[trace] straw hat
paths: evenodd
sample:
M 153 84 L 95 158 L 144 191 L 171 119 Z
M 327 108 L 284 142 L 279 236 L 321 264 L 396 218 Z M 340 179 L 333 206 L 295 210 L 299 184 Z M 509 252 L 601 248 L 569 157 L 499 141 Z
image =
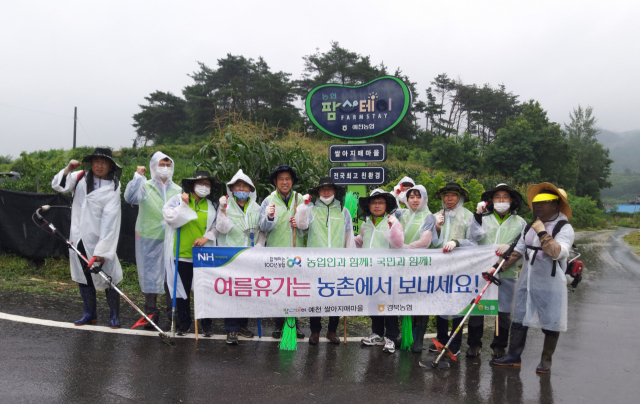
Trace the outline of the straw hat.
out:
M 527 198 L 528 204 L 531 210 L 533 210 L 532 199 L 533 201 L 534 197 L 543 191 L 549 191 L 557 194 L 560 198 L 559 208 L 560 212 L 565 214 L 568 220 L 570 220 L 572 216 L 572 211 L 568 202 L 567 193 L 563 190 L 548 182 L 543 182 L 545 183 L 531 185 L 527 190 Z

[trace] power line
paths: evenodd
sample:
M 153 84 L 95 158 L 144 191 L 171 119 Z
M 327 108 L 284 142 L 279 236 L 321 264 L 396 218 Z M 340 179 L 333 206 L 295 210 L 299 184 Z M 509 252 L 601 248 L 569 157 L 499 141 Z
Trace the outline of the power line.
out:
M 40 111 L 22 107 L 10 105 L 8 104 L 0 103 L 0 105 L 7 107 L 18 109 L 20 109 L 32 112 L 44 114 L 61 117 L 69 119 L 74 119 L 71 117 L 65 116 L 48 112 Z
M 93 146 L 95 146 L 95 144 L 91 138 L 90 138 L 83 125 L 79 118 L 76 118 L 77 122 L 79 122 L 82 129 L 85 134 Z

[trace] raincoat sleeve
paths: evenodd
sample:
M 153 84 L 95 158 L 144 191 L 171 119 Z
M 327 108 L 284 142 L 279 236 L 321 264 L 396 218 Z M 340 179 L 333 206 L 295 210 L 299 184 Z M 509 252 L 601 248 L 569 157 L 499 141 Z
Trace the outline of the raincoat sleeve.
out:
M 78 177 L 82 171 L 77 171 L 64 175 L 64 169 L 55 175 L 52 181 L 51 185 L 54 190 L 61 193 L 72 192 L 75 188 L 76 183 Z
M 343 209 L 343 212 L 345 220 L 344 224 L 345 238 L 345 248 L 356 248 L 355 238 L 353 230 L 352 219 L 350 213 L 347 209 Z
M 404 242 L 404 233 L 402 225 L 398 219 L 393 224 L 385 233 L 385 238 L 394 248 L 399 249 L 403 248 Z
M 216 227 L 217 217 L 216 217 L 213 222 L 211 226 L 208 229 L 203 236 L 204 237 L 208 239 L 209 241 L 213 241 L 215 243 L 217 239 L 217 232 Z
M 486 233 L 486 232 L 482 225 L 482 215 L 474 214 L 469 226 L 468 232 L 468 236 L 470 240 L 474 241 L 477 243 L 481 241 Z M 480 224 L 478 221 L 478 216 L 480 219 Z
M 273 219 L 269 219 L 267 215 L 266 210 L 269 205 L 269 200 L 265 199 L 262 203 L 259 218 L 259 224 L 260 230 L 266 233 L 270 232 L 275 228 L 277 221 L 277 215 L 278 217 L 277 209 Z
M 117 192 L 113 192 L 110 198 L 103 208 L 99 231 L 100 237 L 98 242 L 95 247 L 93 255 L 105 258 L 107 260 L 114 260 L 116 257 L 116 251 L 119 238 L 121 222 L 121 213 L 120 188 L 119 186 Z
M 308 205 L 303 202 L 298 205 L 296 213 L 294 217 L 299 230 L 306 230 L 309 228 L 312 218 L 312 207 L 315 205 L 310 201 Z
M 167 224 L 172 228 L 178 228 L 191 221 L 197 219 L 197 215 L 182 199 L 180 194 L 178 194 L 169 199 L 163 208 L 163 216 Z
M 474 246 L 478 245 L 476 241 L 470 238 L 471 231 L 471 227 L 472 223 L 477 223 L 473 215 L 471 214 L 468 221 L 466 229 L 466 237 L 464 238 L 460 238 L 456 239 L 458 242 L 460 247 Z
M 435 219 L 433 215 L 428 215 L 424 222 L 419 229 L 420 237 L 419 239 L 407 245 L 404 245 L 403 248 L 408 249 L 423 248 L 427 248 L 431 245 L 432 241 L 433 234 L 435 233 Z
M 502 271 L 504 271 L 510 267 L 518 261 L 524 254 L 526 246 L 525 245 L 525 239 L 524 228 L 522 234 L 514 250 L 506 261 L 503 265 Z
M 356 248 L 362 248 L 363 244 L 363 238 L 362 234 L 359 235 L 355 237 L 354 236 L 354 241 Z
M 221 205 L 218 209 L 216 220 L 216 227 L 217 232 L 224 234 L 228 234 L 232 229 L 234 225 L 232 221 L 226 213 L 222 213 L 222 208 Z
M 265 247 L 266 239 L 266 235 L 264 232 L 260 231 L 258 237 L 256 244 L 255 242 L 255 247 Z
M 146 181 L 146 177 L 141 175 L 137 171 L 133 178 L 127 185 L 125 191 L 124 198 L 127 203 L 132 204 L 138 204 L 145 198 L 146 194 L 146 186 L 145 188 Z
M 569 225 L 565 225 L 556 236 L 555 239 L 548 234 L 543 235 L 540 239 L 542 251 L 554 259 L 560 261 L 568 258 L 571 247 L 574 242 L 575 235 L 573 228 Z

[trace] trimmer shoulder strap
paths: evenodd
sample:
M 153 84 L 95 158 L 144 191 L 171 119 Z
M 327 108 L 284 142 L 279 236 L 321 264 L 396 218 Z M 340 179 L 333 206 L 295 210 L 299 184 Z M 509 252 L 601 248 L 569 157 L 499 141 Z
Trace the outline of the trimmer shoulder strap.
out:
M 525 257 L 528 262 L 529 258 L 528 250 L 530 249 L 534 251 L 534 256 L 530 264 L 533 265 L 538 251 L 540 251 L 543 249 L 541 247 L 537 247 L 525 244 Z M 568 224 L 569 222 L 565 220 L 561 220 L 556 223 L 551 235 L 554 239 L 564 226 Z M 553 260 L 551 276 L 555 278 L 557 265 L 557 260 Z M 524 233 L 525 237 L 531 228 L 533 222 L 526 225 Z

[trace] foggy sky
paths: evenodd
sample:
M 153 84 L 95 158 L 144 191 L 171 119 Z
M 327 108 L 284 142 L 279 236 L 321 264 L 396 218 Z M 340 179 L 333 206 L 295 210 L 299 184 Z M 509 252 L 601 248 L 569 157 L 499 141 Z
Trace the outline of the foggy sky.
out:
M 569 123 L 569 112 L 580 104 L 593 106 L 600 127 L 618 132 L 640 128 L 637 116 L 640 63 L 640 2 L 550 1 L 327 1 L 120 1 L 98 2 L 76 1 L 4 1 L 0 5 L 0 155 L 18 156 L 20 152 L 72 147 L 73 106 L 79 107 L 78 145 L 130 147 L 135 136 L 132 117 L 149 93 L 159 90 L 181 95 L 181 89 L 193 81 L 186 75 L 198 70 L 197 60 L 215 69 L 217 60 L 229 53 L 256 59 L 262 55 L 273 70 L 292 73 L 292 79 L 299 79 L 303 69 L 302 56 L 329 50 L 332 39 L 351 51 L 370 56 L 374 64 L 384 63 L 392 73 L 399 66 L 418 86 L 418 98 L 426 101 L 425 90 L 436 75 L 443 72 L 468 84 L 503 84 L 523 101 L 537 99 L 553 121 Z

